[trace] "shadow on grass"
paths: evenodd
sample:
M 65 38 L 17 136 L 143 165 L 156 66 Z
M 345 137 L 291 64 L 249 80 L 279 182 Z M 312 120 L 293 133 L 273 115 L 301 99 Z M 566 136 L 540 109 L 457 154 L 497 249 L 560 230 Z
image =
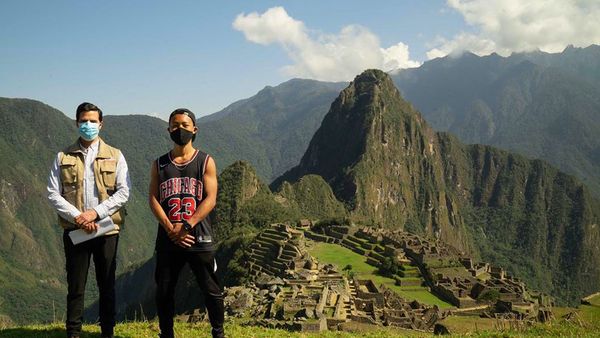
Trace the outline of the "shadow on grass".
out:
M 11 328 L 7 329 L 0 330 L 0 338 L 66 338 L 66 330 L 63 328 L 52 328 L 47 329 L 39 328 L 41 329 L 29 328 Z M 97 332 L 94 333 L 84 332 L 79 336 L 82 338 L 100 338 L 101 334 Z M 125 336 L 115 334 L 114 338 L 125 338 Z

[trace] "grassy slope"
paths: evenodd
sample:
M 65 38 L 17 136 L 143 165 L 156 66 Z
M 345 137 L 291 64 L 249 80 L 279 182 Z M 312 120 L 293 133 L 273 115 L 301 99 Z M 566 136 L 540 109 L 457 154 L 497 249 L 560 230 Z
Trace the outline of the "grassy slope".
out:
M 391 278 L 384 277 L 376 274 L 376 268 L 366 263 L 366 257 L 358 254 L 344 247 L 335 244 L 321 243 L 315 242 L 313 246 L 308 251 L 321 262 L 337 265 L 339 269 L 343 269 L 348 264 L 352 265 L 352 269 L 358 278 L 372 279 L 378 285 L 383 284 L 408 300 L 416 299 L 421 302 L 432 305 L 437 305 L 441 308 L 447 308 L 452 306 L 432 294 L 424 287 L 402 287 L 395 285 L 395 281 Z

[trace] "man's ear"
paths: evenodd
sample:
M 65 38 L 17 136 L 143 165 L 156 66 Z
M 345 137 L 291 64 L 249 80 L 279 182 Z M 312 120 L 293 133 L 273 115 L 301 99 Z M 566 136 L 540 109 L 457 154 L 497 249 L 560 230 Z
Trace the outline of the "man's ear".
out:
M 194 126 L 194 133 L 197 133 L 198 129 L 198 127 Z
M 103 125 L 103 121 L 100 121 L 99 124 L 99 129 L 102 129 Z

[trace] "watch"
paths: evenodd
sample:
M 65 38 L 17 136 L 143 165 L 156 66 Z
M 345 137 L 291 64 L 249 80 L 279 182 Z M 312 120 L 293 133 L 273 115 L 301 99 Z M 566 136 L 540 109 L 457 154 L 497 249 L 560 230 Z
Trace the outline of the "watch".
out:
M 183 227 L 188 233 L 191 232 L 192 228 L 193 228 L 191 224 L 186 220 L 183 220 L 182 223 L 183 223 Z

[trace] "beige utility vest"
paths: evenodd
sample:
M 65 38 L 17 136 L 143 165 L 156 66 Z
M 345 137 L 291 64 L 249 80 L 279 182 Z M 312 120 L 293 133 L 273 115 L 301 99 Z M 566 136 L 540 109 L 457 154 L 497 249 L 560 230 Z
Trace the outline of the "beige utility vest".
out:
M 79 140 L 62 152 L 60 158 L 60 171 L 62 187 L 62 196 L 79 210 L 84 211 L 83 183 L 85 162 L 83 152 L 80 147 Z M 116 190 L 116 166 L 120 156 L 120 150 L 108 145 L 101 139 L 99 139 L 98 152 L 93 165 L 95 181 L 98 193 L 99 202 L 101 202 L 109 198 Z M 108 233 L 107 235 L 118 233 L 120 226 L 124 221 L 124 213 L 121 208 L 111 215 L 112 221 L 117 225 L 117 229 Z M 79 227 L 59 216 L 59 224 L 65 229 L 72 229 Z

